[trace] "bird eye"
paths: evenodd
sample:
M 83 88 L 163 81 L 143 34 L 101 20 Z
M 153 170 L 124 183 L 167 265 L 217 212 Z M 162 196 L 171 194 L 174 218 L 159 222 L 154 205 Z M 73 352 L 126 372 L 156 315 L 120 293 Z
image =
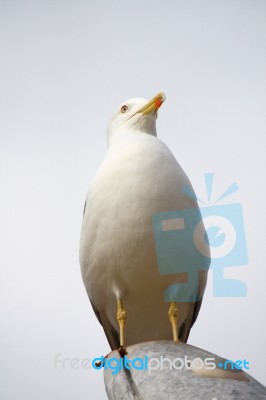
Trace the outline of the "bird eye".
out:
M 123 113 L 127 112 L 128 108 L 128 106 L 124 105 L 121 107 L 121 112 Z

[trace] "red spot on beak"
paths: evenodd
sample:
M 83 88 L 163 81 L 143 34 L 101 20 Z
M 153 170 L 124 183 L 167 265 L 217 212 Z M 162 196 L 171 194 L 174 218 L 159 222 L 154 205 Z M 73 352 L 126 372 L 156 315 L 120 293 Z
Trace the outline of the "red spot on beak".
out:
M 157 100 L 156 98 L 154 105 L 155 103 L 155 108 L 158 109 L 159 109 L 163 102 L 162 101 L 159 97 Z

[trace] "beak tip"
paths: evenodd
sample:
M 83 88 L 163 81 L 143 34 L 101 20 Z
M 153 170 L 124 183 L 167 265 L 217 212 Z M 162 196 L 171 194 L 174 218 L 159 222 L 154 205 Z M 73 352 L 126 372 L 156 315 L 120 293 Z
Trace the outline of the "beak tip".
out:
M 158 109 L 159 109 L 163 102 L 165 101 L 166 97 L 164 93 L 165 92 L 160 92 L 155 98 L 155 108 Z
M 166 99 L 166 97 L 164 92 L 160 92 L 159 95 L 163 103 Z

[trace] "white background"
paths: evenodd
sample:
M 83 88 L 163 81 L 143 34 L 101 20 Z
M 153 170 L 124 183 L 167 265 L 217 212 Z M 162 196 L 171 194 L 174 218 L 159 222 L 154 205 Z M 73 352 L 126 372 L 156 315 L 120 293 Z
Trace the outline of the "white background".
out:
M 69 362 L 55 364 L 55 355 L 60 354 L 59 358 L 92 358 L 109 353 L 109 347 L 102 330 L 92 310 L 81 280 L 78 257 L 79 239 L 84 201 L 90 180 L 101 163 L 106 150 L 106 126 L 112 113 L 123 100 L 133 97 L 151 98 L 159 91 L 164 90 L 168 99 L 160 110 L 157 127 L 158 135 L 170 148 L 190 178 L 198 195 L 205 198 L 204 172 L 215 172 L 214 199 L 222 194 L 234 181 L 240 189 L 224 202 L 240 202 L 243 209 L 249 257 L 249 265 L 226 269 L 226 276 L 245 281 L 249 295 L 245 298 L 215 298 L 212 294 L 212 271 L 201 312 L 189 338 L 189 343 L 233 360 L 246 358 L 250 363 L 252 376 L 266 384 L 264 359 L 266 327 L 265 298 L 265 166 L 265 141 L 266 2 L 262 0 L 220 1 L 133 1 L 24 1 L 0 0 L 1 82 L 0 128 L 1 308 L 1 374 L 1 398 L 5 400 L 28 399 L 106 399 L 102 372 L 70 367 Z

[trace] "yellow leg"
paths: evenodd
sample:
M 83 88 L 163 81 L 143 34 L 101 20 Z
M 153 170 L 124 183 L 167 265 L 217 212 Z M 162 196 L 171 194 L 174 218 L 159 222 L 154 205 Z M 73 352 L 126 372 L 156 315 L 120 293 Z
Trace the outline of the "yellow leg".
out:
M 124 328 L 126 320 L 127 314 L 123 304 L 123 302 L 121 298 L 117 299 L 117 318 L 120 330 L 120 345 L 122 348 L 125 344 L 124 337 Z
M 177 325 L 177 321 L 179 314 L 178 308 L 176 302 L 171 302 L 168 313 L 169 317 L 172 327 L 173 337 L 173 341 L 179 342 L 178 338 Z

